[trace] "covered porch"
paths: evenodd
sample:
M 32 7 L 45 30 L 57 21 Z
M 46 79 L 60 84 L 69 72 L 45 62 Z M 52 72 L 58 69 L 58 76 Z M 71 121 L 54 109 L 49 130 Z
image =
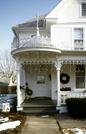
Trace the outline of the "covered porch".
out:
M 69 57 L 65 57 L 60 59 L 61 64 L 60 75 L 60 102 L 61 106 L 60 104 L 61 107 L 60 108 L 61 112 L 66 111 L 67 111 L 66 106 L 66 99 L 69 98 L 85 98 L 86 96 L 86 61 L 84 56 L 71 56 Z
M 54 64 L 50 61 L 39 61 L 35 60 L 37 61 L 28 62 L 26 61 L 21 63 L 17 63 L 17 70 L 18 68 L 17 77 L 17 100 L 18 98 L 17 109 L 19 111 L 21 111 L 29 113 L 33 113 L 33 110 L 36 114 L 36 112 L 41 113 L 46 113 L 44 112 L 52 113 L 56 112 L 57 101 L 53 95 L 55 91 L 55 95 L 57 96 L 56 88 L 53 92 L 53 67 L 55 70 Z M 27 98 L 26 96 L 25 88 L 23 89 L 19 87 L 25 87 L 25 83 L 28 83 L 28 87 L 31 91 L 32 89 L 32 95 Z
M 66 105 L 65 100 L 69 97 L 86 97 L 86 91 L 85 93 L 86 87 L 86 64 L 85 57 L 79 56 L 66 56 L 62 57 L 58 56 L 60 57 L 54 57 L 55 60 L 49 60 L 49 58 L 48 56 L 47 61 L 43 59 L 37 60 L 37 59 L 33 61 L 33 60 L 30 62 L 26 61 L 17 63 L 17 86 L 17 97 L 18 99 L 17 108 L 19 111 L 23 111 L 25 108 L 25 111 L 30 111 L 29 107 L 30 108 L 33 107 L 36 109 L 38 107 L 43 110 L 44 105 L 46 109 L 50 107 L 50 106 L 55 108 L 56 108 L 57 112 L 59 110 L 62 112 L 66 111 Z M 25 90 L 21 90 L 19 86 L 23 86 L 26 82 L 29 84 L 29 88 L 33 91 L 31 98 L 32 99 L 26 100 L 26 97 Z M 63 76 L 63 77 L 61 81 L 61 76 L 62 74 L 66 74 L 67 77 Z M 52 106 L 51 103 L 48 104 L 47 102 L 51 102 L 52 101 L 54 105 Z M 43 99 L 43 97 L 50 98 L 49 100 L 45 99 Z M 27 107 L 28 105 L 28 109 Z

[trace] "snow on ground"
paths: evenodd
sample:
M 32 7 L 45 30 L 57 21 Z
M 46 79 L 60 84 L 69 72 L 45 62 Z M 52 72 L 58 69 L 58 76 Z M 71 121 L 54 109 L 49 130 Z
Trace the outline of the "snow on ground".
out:
M 20 125 L 21 122 L 18 120 L 16 121 L 8 122 L 0 124 L 0 131 L 6 130 L 9 129 L 13 129 Z

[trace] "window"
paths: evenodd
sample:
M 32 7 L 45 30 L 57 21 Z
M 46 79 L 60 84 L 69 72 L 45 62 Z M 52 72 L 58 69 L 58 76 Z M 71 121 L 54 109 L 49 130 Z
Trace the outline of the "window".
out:
M 76 65 L 76 88 L 85 88 L 85 69 L 84 65 Z
M 45 84 L 45 77 L 43 76 L 37 76 L 37 84 Z
M 81 3 L 81 14 L 82 16 L 86 16 L 86 3 Z
M 79 50 L 80 48 L 80 50 L 83 49 L 83 28 L 75 28 L 74 31 L 74 48 Z

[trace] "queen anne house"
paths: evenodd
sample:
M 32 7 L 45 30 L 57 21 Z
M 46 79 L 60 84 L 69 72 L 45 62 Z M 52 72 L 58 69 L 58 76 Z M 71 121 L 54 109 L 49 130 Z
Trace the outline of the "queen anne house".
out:
M 26 22 L 13 27 L 12 29 L 14 33 L 15 36 L 13 40 L 12 45 L 11 52 L 16 61 L 17 69 L 16 67 L 17 73 L 17 110 L 19 111 L 23 111 L 25 107 L 32 107 L 32 105 L 30 105 L 29 100 L 36 98 L 34 101 L 34 103 L 33 107 L 39 106 L 39 102 L 36 106 L 37 98 L 40 98 L 40 108 L 45 106 L 47 109 L 49 106 L 47 103 L 47 99 L 45 98 L 50 98 L 55 104 L 55 108 L 61 112 L 65 112 L 66 110 L 66 105 L 65 101 L 67 97 L 83 97 L 85 96 L 86 84 L 86 0 L 61 0 L 53 10 L 47 14 L 38 17 Z M 29 87 L 32 91 L 32 94 L 28 100 L 27 102 L 26 100 L 26 95 L 25 90 L 20 88 L 20 87 L 25 85 L 25 83 L 28 83 Z M 41 105 L 41 99 L 44 103 L 45 100 L 45 105 Z M 26 112 L 27 110 L 29 113 L 30 108 L 26 108 Z M 26 101 L 27 103 L 24 102 Z

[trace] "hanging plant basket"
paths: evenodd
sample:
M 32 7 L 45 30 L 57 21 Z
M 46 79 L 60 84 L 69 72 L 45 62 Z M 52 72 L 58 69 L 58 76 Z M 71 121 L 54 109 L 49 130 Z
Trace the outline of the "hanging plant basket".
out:
M 67 84 L 70 80 L 70 78 L 68 74 L 62 73 L 60 77 L 60 82 L 63 84 Z

